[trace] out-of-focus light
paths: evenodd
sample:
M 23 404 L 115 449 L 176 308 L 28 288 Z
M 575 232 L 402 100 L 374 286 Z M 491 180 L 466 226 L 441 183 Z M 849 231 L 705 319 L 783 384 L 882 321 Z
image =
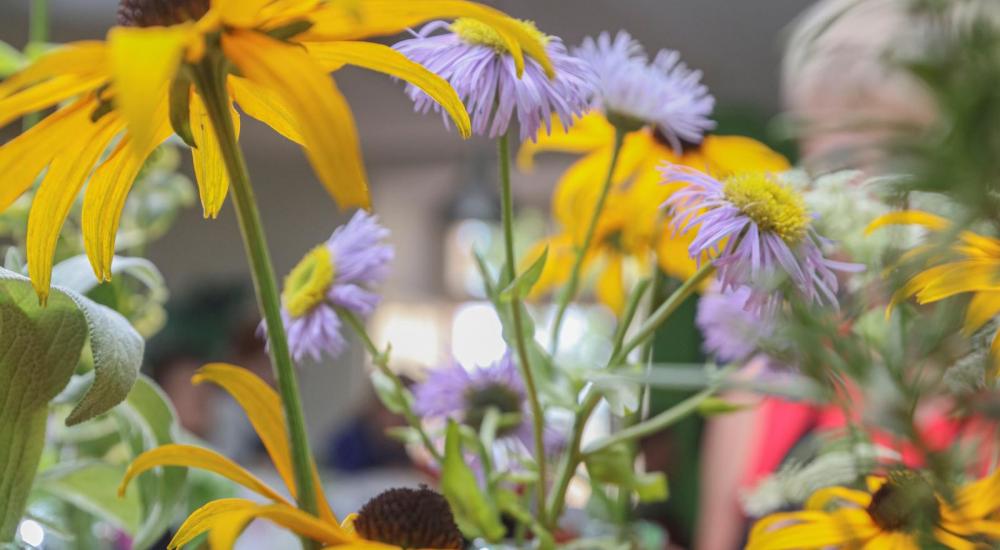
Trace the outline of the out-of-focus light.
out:
M 441 360 L 445 346 L 444 340 L 447 328 L 447 308 L 441 304 L 420 303 L 386 302 L 379 307 L 372 322 L 373 340 L 379 345 L 384 347 L 386 343 L 391 343 L 392 348 L 391 352 L 394 368 L 416 372 L 427 366 L 438 364 Z
M 451 335 L 451 352 L 455 360 L 468 367 L 475 365 L 484 366 L 501 358 L 506 350 L 506 345 L 503 339 L 501 322 L 490 305 L 484 302 L 470 302 L 459 305 L 456 309 L 453 316 Z
M 21 540 L 26 544 L 33 547 L 40 547 L 44 541 L 45 535 L 43 527 L 36 521 L 29 519 L 25 519 L 20 524 L 18 530 L 18 534 Z

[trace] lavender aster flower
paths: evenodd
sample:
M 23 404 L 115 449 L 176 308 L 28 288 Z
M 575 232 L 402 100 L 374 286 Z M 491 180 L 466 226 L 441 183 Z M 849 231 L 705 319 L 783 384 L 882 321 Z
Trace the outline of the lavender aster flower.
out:
M 427 24 L 410 39 L 397 43 L 394 48 L 449 82 L 463 101 L 470 115 L 473 133 L 495 138 L 506 133 L 516 113 L 521 140 L 536 136 L 542 124 L 551 131 L 551 117 L 554 112 L 564 128 L 568 128 L 575 117 L 586 111 L 593 85 L 594 74 L 587 64 L 569 54 L 559 38 L 542 34 L 530 21 L 522 21 L 524 28 L 546 44 L 546 51 L 555 69 L 555 78 L 549 78 L 540 64 L 526 55 L 523 74 L 518 76 L 513 59 L 500 36 L 490 27 L 472 19 L 459 19 L 450 24 L 440 21 Z M 413 85 L 407 85 L 406 92 L 415 103 L 415 109 L 423 114 L 432 109 L 441 112 L 440 106 L 421 90 Z M 448 31 L 444 34 L 433 34 L 437 31 Z
M 704 294 L 699 301 L 695 322 L 703 336 L 703 349 L 722 363 L 743 363 L 756 354 L 761 344 L 772 337 L 775 331 L 774 321 L 771 316 L 747 309 L 746 305 L 751 297 L 752 292 L 750 288 L 742 286 L 728 291 L 720 291 L 717 287 Z
M 745 307 L 758 311 L 775 307 L 780 303 L 781 293 L 780 285 L 787 277 L 808 301 L 837 305 L 838 282 L 834 271 L 859 271 L 863 266 L 825 259 L 822 248 L 830 242 L 820 236 L 811 225 L 811 216 L 801 196 L 767 173 L 738 174 L 721 181 L 691 168 L 678 165 L 667 165 L 663 170 L 666 183 L 683 183 L 687 185 L 673 193 L 664 204 L 673 210 L 675 231 L 686 232 L 697 226 L 697 234 L 689 248 L 690 255 L 699 262 L 706 256 L 713 258 L 722 290 L 728 291 L 744 285 L 751 289 Z
M 679 154 L 684 143 L 700 145 L 705 132 L 714 128 L 716 124 L 709 118 L 714 107 L 714 98 L 700 81 L 703 73 L 688 68 L 681 60 L 678 51 L 660 50 L 650 64 L 641 45 L 626 32 L 620 31 L 613 39 L 605 31 L 596 40 L 589 37 L 573 52 L 592 66 L 597 75 L 597 92 L 594 99 L 595 107 L 601 109 L 610 120 L 627 122 L 636 125 L 651 125 Z
M 336 229 L 327 241 L 310 251 L 293 269 L 286 278 L 282 299 L 282 315 L 292 355 L 297 362 L 307 357 L 319 362 L 324 353 L 336 358 L 346 347 L 346 341 L 341 332 L 341 321 L 335 308 L 342 308 L 361 316 L 369 315 L 381 299 L 371 288 L 386 278 L 388 265 L 394 255 L 393 247 L 382 242 L 388 235 L 388 230 L 379 225 L 376 217 L 363 211 L 358 211 L 347 224 Z
M 534 445 L 531 413 L 523 381 L 510 353 L 488 366 L 469 370 L 458 364 L 433 371 L 426 380 L 415 387 L 414 392 L 415 400 L 414 411 L 424 419 L 449 418 L 478 430 L 490 408 L 494 408 L 503 414 L 520 414 L 520 421 L 516 425 L 501 427 L 497 434 L 498 443 L 514 444 L 534 456 Z M 562 435 L 553 430 L 545 430 L 545 453 L 555 452 L 564 442 Z

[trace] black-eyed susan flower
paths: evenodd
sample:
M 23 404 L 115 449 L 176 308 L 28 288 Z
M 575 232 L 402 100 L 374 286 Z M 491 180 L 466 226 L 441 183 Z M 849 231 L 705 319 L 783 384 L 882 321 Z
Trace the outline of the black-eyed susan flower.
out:
M 530 56 L 525 60 L 523 76 L 518 74 L 514 58 L 506 43 L 494 28 L 474 19 L 462 18 L 450 24 L 434 21 L 415 33 L 415 37 L 395 44 L 394 48 L 447 80 L 455 89 L 466 105 L 470 114 L 473 133 L 494 138 L 505 135 L 513 120 L 517 119 L 521 141 L 534 137 L 542 126 L 551 132 L 551 119 L 556 116 L 565 130 L 585 111 L 593 89 L 594 75 L 588 64 L 570 55 L 559 38 L 542 33 L 531 21 L 518 21 L 524 32 L 533 36 L 542 43 L 556 72 L 551 79 L 542 64 Z M 408 84 L 407 91 L 418 111 L 425 113 L 432 108 L 440 110 L 440 104 L 418 87 Z
M 691 168 L 678 165 L 666 165 L 664 169 L 664 184 L 683 184 L 663 203 L 673 214 L 672 228 L 681 233 L 693 231 L 695 236 L 689 247 L 689 255 L 694 259 L 708 258 L 717 267 L 721 291 L 744 287 L 751 289 L 745 307 L 759 311 L 770 309 L 779 303 L 783 295 L 778 285 L 788 279 L 806 300 L 836 306 L 839 283 L 834 271 L 860 271 L 864 266 L 828 259 L 823 253 L 828 241 L 817 233 L 812 224 L 812 216 L 800 194 L 771 175 L 764 173 L 736 174 L 720 180 Z
M 543 43 L 519 23 L 490 8 L 459 0 L 122 0 L 119 25 L 109 30 L 106 41 L 74 42 L 53 51 L 0 84 L 0 126 L 26 114 L 69 101 L 30 130 L 0 147 L 0 211 L 31 187 L 39 173 L 45 172 L 29 216 L 27 255 L 32 282 L 43 301 L 48 292 L 54 244 L 71 205 L 85 185 L 82 220 L 86 249 L 98 279 L 108 280 L 120 210 L 137 172 L 153 148 L 175 132 L 191 145 L 205 216 L 216 216 L 228 191 L 228 176 L 215 125 L 229 126 L 224 116 L 209 115 L 229 111 L 238 132 L 236 105 L 246 114 L 263 121 L 285 137 L 302 145 L 321 182 L 342 207 L 369 206 L 368 190 L 356 131 L 349 106 L 327 73 L 351 63 L 409 81 L 442 105 L 464 136 L 470 133 L 470 121 L 460 99 L 445 81 L 389 47 L 357 39 L 395 33 L 432 18 L 467 17 L 492 30 L 508 51 L 516 71 L 524 70 L 524 52 L 548 72 L 553 71 Z
M 393 490 L 376 497 L 356 514 L 349 515 L 342 523 L 332 512 L 323 492 L 314 465 L 313 474 L 319 508 L 318 515 L 312 515 L 298 508 L 279 491 L 267 485 L 256 476 L 226 457 L 206 448 L 181 444 L 170 444 L 148 451 L 136 457 L 129 467 L 119 489 L 120 494 L 135 477 L 153 468 L 164 466 L 191 467 L 219 474 L 252 491 L 267 501 L 263 503 L 243 498 L 228 498 L 212 501 L 191 513 L 177 530 L 168 548 L 180 548 L 207 531 L 210 548 L 221 550 L 230 549 L 248 524 L 257 519 L 267 520 L 329 547 L 365 550 L 417 549 L 458 549 L 462 539 L 446 501 L 431 490 Z M 292 498 L 296 496 L 291 454 L 279 396 L 272 388 L 248 370 L 228 364 L 208 364 L 197 372 L 194 383 L 210 382 L 221 386 L 236 400 L 246 413 Z
M 1000 240 L 968 231 L 962 231 L 955 242 L 948 247 L 951 254 L 928 254 L 926 268 L 907 281 L 893 296 L 893 304 L 914 297 L 919 304 L 929 304 L 962 294 L 972 294 L 964 318 L 963 330 L 966 335 L 971 335 L 1000 313 Z M 919 225 L 937 233 L 947 229 L 952 225 L 943 218 L 926 212 L 912 210 L 889 213 L 874 220 L 866 230 L 868 234 L 884 226 L 900 224 Z M 1000 330 L 992 339 L 991 352 L 995 367 L 994 376 L 1000 367 Z M 912 258 L 928 251 L 928 247 L 919 247 L 907 253 Z
M 950 501 L 935 493 L 932 487 L 918 472 L 895 472 L 886 477 L 872 477 L 867 480 L 867 491 L 841 487 L 830 487 L 816 492 L 807 502 L 803 511 L 777 513 L 764 517 L 755 524 L 750 534 L 747 550 L 801 550 L 825 548 L 837 549 L 904 550 L 927 548 L 933 541 L 955 550 L 990 547 L 1000 540 L 1000 522 L 995 518 L 1000 509 L 1000 469 L 989 476 L 958 488 Z

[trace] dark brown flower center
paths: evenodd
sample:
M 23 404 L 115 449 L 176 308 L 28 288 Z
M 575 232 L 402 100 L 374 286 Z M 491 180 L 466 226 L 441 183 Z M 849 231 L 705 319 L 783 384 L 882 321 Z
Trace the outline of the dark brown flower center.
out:
M 419 489 L 399 488 L 388 490 L 373 498 L 361 508 L 355 521 L 355 530 L 365 539 L 398 546 L 404 549 L 459 549 L 463 547 L 463 538 L 456 524 L 449 505 L 443 496 L 422 485 Z
M 155 26 L 168 26 L 188 21 L 200 19 L 209 9 L 210 0 L 120 0 L 118 11 L 118 21 L 120 25 L 144 27 Z
M 908 472 L 890 474 L 889 480 L 872 495 L 872 499 L 867 509 L 874 522 L 883 530 L 913 532 L 928 530 L 940 520 L 940 512 L 938 502 L 932 486 L 921 476 Z
M 465 393 L 466 408 L 464 416 L 464 423 L 478 431 L 491 408 L 495 409 L 502 414 L 514 414 L 522 412 L 523 399 L 515 390 L 499 383 L 494 383 L 476 388 L 471 388 Z M 498 435 L 506 435 L 514 429 L 509 428 L 499 430 Z

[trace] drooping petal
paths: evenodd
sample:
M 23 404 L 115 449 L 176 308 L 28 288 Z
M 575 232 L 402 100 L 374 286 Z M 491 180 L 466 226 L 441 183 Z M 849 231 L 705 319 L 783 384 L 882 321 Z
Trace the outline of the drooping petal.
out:
M 545 46 L 537 37 L 530 34 L 515 20 L 493 8 L 461 0 L 410 0 L 403 2 L 396 0 L 358 0 L 350 3 L 332 2 L 310 15 L 310 20 L 316 24 L 303 35 L 303 40 L 349 40 L 381 35 L 395 34 L 433 19 L 469 18 L 478 20 L 492 27 L 501 37 L 514 60 L 519 75 L 524 70 L 524 52 L 538 61 L 550 77 L 554 74 L 553 66 L 545 50 Z
M 255 32 L 236 31 L 223 35 L 222 46 L 227 56 L 240 70 L 247 79 L 273 91 L 281 98 L 291 111 L 304 139 L 306 152 L 321 181 L 342 208 L 359 207 L 368 208 L 370 201 L 365 172 L 353 116 L 345 99 L 319 65 L 302 48 L 280 42 Z
M 598 276 L 596 291 L 596 295 L 600 301 L 609 307 L 616 315 L 621 313 L 625 307 L 626 293 L 623 280 L 623 265 L 624 258 L 619 254 L 606 254 L 603 269 Z
M 378 43 L 351 41 L 305 43 L 308 53 L 326 68 L 333 68 L 339 65 L 349 64 L 384 73 L 406 81 L 419 88 L 441 105 L 444 110 L 449 114 L 463 137 L 469 137 L 471 133 L 471 121 L 462 100 L 447 81 L 390 47 Z
M 59 76 L 16 93 L 0 100 L 0 127 L 4 126 L 14 120 L 26 114 L 47 108 L 57 103 L 95 89 L 106 80 L 105 76 L 84 76 L 66 75 Z
M 296 120 L 290 109 L 278 95 L 266 88 L 242 78 L 230 75 L 229 80 L 229 88 L 233 98 L 243 111 L 248 115 L 266 124 L 285 138 L 298 144 L 304 146 L 305 142 Z
M 979 261 L 957 262 L 948 264 L 949 268 L 940 273 L 937 277 L 919 290 L 916 295 L 917 301 L 923 304 L 935 302 L 958 294 L 979 291 L 1000 291 L 1000 262 L 994 261 Z
M 614 128 L 599 111 L 592 111 L 577 120 L 570 128 L 566 129 L 557 125 L 548 132 L 540 131 L 534 140 L 527 140 L 523 142 L 517 156 L 517 163 L 521 170 L 528 171 L 532 169 L 535 155 L 542 152 L 587 153 L 602 148 L 611 147 L 614 136 Z
M 89 258 L 96 277 L 103 282 L 111 279 L 111 265 L 114 254 L 115 242 L 122 212 L 128 194 L 138 174 L 148 157 L 156 147 L 171 135 L 172 131 L 164 113 L 164 118 L 155 133 L 153 142 L 143 151 L 136 151 L 130 144 L 130 137 L 126 134 L 109 156 L 95 171 L 85 190 L 83 202 L 81 223 L 85 249 Z
M 232 365 L 220 363 L 214 363 L 203 366 L 191 380 L 195 385 L 207 381 L 221 386 L 240 404 L 265 447 L 276 469 L 294 498 L 297 494 L 288 435 L 281 406 L 281 399 L 274 390 L 249 370 Z M 321 516 L 328 521 L 337 521 L 324 496 L 318 474 L 314 469 L 314 483 Z
M 123 129 L 124 123 L 114 115 L 107 115 L 95 123 L 90 121 L 89 116 L 82 117 L 75 128 L 69 128 L 74 138 L 53 160 L 33 200 L 28 221 L 26 253 L 31 280 L 41 302 L 45 302 L 48 296 L 52 266 L 59 233 L 72 205 L 95 165 L 106 150 L 114 136 Z
M 12 75 L 0 83 L 0 98 L 6 97 L 27 86 L 48 79 L 63 75 L 85 76 L 101 73 L 107 75 L 106 44 L 100 41 L 80 41 L 66 44 L 41 56 L 32 64 L 20 71 Z
M 916 210 L 904 210 L 889 213 L 878 217 L 869 224 L 864 231 L 866 235 L 870 234 L 876 230 L 889 225 L 919 225 L 933 231 L 938 231 L 947 228 L 949 224 L 947 220 L 939 216 L 925 212 Z
M 259 494 L 276 502 L 288 504 L 287 500 L 254 475 L 228 458 L 214 451 L 197 446 L 178 444 L 167 444 L 145 452 L 136 457 L 129 466 L 119 488 L 119 494 L 123 494 L 125 488 L 131 480 L 140 474 L 152 468 L 164 466 L 191 467 L 205 470 L 219 474 Z
M 967 309 L 963 326 L 963 331 L 968 335 L 970 335 L 1000 313 L 1000 291 L 983 291 L 975 293 L 970 301 Z
M 191 149 L 194 170 L 205 219 L 216 218 L 225 200 L 230 184 L 229 176 L 216 133 L 209 118 L 208 112 L 198 94 L 192 94 L 190 101 L 190 119 L 191 131 L 197 147 Z M 237 138 L 240 132 L 240 117 L 230 103 L 230 112 Z
M 189 515 L 177 530 L 174 536 L 168 544 L 168 549 L 180 548 L 203 533 L 212 529 L 220 515 L 247 510 L 257 507 L 258 503 L 246 499 L 236 498 L 225 498 L 209 502 L 196 510 Z
M 0 174 L 4 174 L 0 181 L 0 211 L 6 210 L 13 202 L 32 186 L 37 177 L 56 155 L 64 152 L 74 140 L 78 140 L 81 126 L 87 123 L 91 110 L 97 106 L 95 101 L 88 99 L 78 101 L 50 115 L 28 130 L 0 147 Z
M 178 68 L 185 48 L 191 37 L 192 29 L 191 25 L 177 25 L 169 27 L 113 27 L 108 34 L 108 51 L 116 103 L 121 114 L 127 122 L 132 138 L 132 146 L 138 151 L 144 151 L 154 139 L 158 121 L 154 114 L 158 105 L 165 100 L 169 86 Z

